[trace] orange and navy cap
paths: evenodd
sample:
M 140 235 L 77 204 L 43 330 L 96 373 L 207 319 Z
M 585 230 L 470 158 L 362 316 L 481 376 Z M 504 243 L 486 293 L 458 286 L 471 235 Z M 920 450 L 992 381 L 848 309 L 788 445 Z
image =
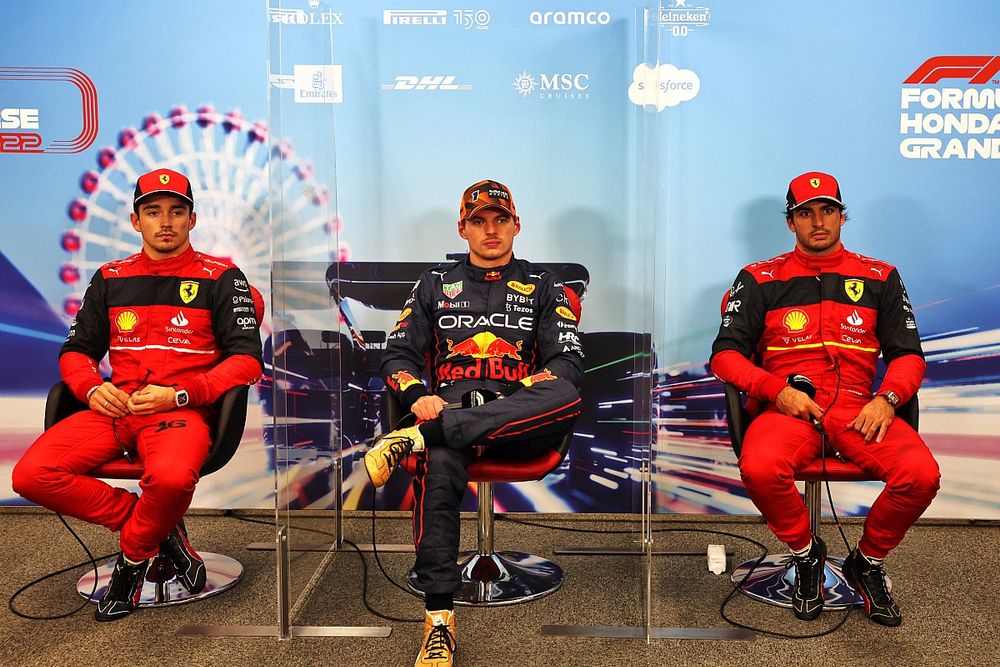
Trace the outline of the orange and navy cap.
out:
M 162 168 L 146 173 L 137 179 L 134 193 L 133 206 L 137 206 L 141 199 L 153 194 L 171 194 L 182 198 L 189 202 L 193 208 L 194 204 L 192 188 L 189 180 L 184 175 L 170 169 Z
M 836 179 L 831 175 L 820 172 L 807 172 L 796 177 L 790 182 L 786 198 L 786 211 L 790 212 L 805 203 L 818 199 L 823 199 L 831 201 L 843 209 L 844 205 L 839 185 Z
M 464 222 L 480 211 L 487 208 L 495 208 L 507 211 L 512 217 L 517 218 L 515 205 L 509 188 L 500 182 L 492 180 L 483 180 L 468 187 L 464 192 L 460 206 L 460 221 Z

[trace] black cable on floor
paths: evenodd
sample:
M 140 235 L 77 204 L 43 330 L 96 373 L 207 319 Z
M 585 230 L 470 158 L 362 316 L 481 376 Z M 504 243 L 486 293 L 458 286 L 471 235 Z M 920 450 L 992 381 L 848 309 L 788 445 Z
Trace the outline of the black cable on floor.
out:
M 728 617 L 725 612 L 726 608 L 735 595 L 743 586 L 759 565 L 770 554 L 767 546 L 757 540 L 730 532 L 707 529 L 681 528 L 654 528 L 651 532 L 686 532 L 719 535 L 749 542 L 760 548 L 762 553 L 739 582 L 736 582 L 719 607 L 720 617 L 726 622 L 735 627 L 775 637 L 790 639 L 808 639 L 821 637 L 837 631 L 844 625 L 850 616 L 854 606 L 848 608 L 835 626 L 821 632 L 802 635 L 797 635 L 768 630 L 747 625 Z M 497 520 L 546 529 L 569 532 L 596 534 L 632 534 L 637 531 L 582 529 L 546 524 L 498 515 Z
M 19 617 L 29 620 L 59 620 L 73 615 L 85 608 L 94 597 L 96 592 L 98 576 L 98 560 L 104 560 L 116 556 L 118 552 L 100 556 L 95 558 L 87 546 L 79 536 L 59 513 L 54 513 L 81 546 L 87 555 L 88 559 L 38 578 L 26 584 L 19 589 L 9 598 L 8 607 L 12 613 Z M 53 616 L 38 616 L 19 611 L 15 606 L 15 600 L 24 592 L 36 585 L 48 579 L 87 565 L 93 566 L 94 574 L 94 585 L 90 594 L 79 607 L 68 612 Z
M 362 602 L 367 611 L 377 617 L 387 621 L 407 623 L 420 623 L 425 622 L 423 618 L 417 620 L 394 617 L 376 610 L 368 600 L 369 576 L 368 565 L 363 553 L 355 543 L 345 539 L 343 542 L 355 550 L 359 557 L 363 568 L 363 576 L 362 580 L 363 590 Z M 223 515 L 241 521 L 274 527 L 274 523 L 239 515 L 230 510 L 226 510 Z M 323 530 L 301 526 L 290 526 L 294 529 L 320 534 L 331 538 L 335 542 L 337 537 L 332 533 Z M 378 564 L 385 578 L 398 587 L 400 586 Z M 407 589 L 402 589 L 410 595 L 416 595 Z

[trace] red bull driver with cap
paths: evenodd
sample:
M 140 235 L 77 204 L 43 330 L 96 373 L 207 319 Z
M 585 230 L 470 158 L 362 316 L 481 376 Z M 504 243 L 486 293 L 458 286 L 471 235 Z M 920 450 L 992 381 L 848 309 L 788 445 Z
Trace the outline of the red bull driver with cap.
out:
M 414 482 L 415 574 L 426 601 L 425 637 L 415 665 L 451 665 L 455 646 L 454 592 L 460 587 L 461 575 L 456 562 L 459 543 L 459 505 L 468 482 L 467 466 L 475 456 L 475 444 L 504 449 L 512 457 L 531 457 L 554 445 L 570 430 L 580 411 L 579 387 L 584 366 L 577 326 L 580 313 L 578 297 L 549 269 L 513 257 L 513 239 L 521 229 L 511 192 L 503 183 L 486 180 L 470 186 L 462 196 L 457 233 L 468 242 L 469 251 L 464 260 L 422 273 L 387 340 L 381 370 L 389 389 L 418 419 L 418 425 L 384 434 L 365 456 L 366 469 L 375 487 L 384 485 L 401 459 L 410 451 L 419 455 Z M 443 409 L 473 389 L 484 389 L 506 397 L 465 409 Z M 419 378 L 427 371 L 430 391 Z

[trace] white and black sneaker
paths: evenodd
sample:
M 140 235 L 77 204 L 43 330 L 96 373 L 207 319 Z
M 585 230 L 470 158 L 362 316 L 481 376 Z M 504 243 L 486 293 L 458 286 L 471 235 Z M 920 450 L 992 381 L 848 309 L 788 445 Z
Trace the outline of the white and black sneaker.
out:
M 882 564 L 873 564 L 855 547 L 844 561 L 843 570 L 848 582 L 864 599 L 866 615 L 874 622 L 891 627 L 899 626 L 902 622 L 901 611 L 889 591 L 889 585 Z
M 141 595 L 145 575 L 149 564 L 148 560 L 135 565 L 128 563 L 124 558 L 123 554 L 119 553 L 108 587 L 102 597 L 98 602 L 95 612 L 95 619 L 102 622 L 118 620 L 129 615 L 137 608 Z
M 811 548 L 805 556 L 792 556 L 792 564 L 795 569 L 796 578 L 792 598 L 792 608 L 797 619 L 808 621 L 814 620 L 822 612 L 824 604 L 824 593 L 825 563 L 827 555 L 827 549 L 825 543 L 817 536 L 813 536 Z
M 189 593 L 200 593 L 205 587 L 207 575 L 204 561 L 193 548 L 187 538 L 186 530 L 182 520 L 176 527 L 172 529 L 168 536 L 160 545 L 160 554 L 168 559 L 175 569 L 177 579 Z

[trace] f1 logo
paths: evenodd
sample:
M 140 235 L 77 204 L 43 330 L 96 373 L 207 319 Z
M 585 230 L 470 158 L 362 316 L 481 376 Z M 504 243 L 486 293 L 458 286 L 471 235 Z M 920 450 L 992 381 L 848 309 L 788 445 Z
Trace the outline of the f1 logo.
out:
M 1000 56 L 936 56 L 928 59 L 911 74 L 903 83 L 908 84 L 934 84 L 943 79 L 967 79 L 969 84 L 987 84 L 1000 72 Z

